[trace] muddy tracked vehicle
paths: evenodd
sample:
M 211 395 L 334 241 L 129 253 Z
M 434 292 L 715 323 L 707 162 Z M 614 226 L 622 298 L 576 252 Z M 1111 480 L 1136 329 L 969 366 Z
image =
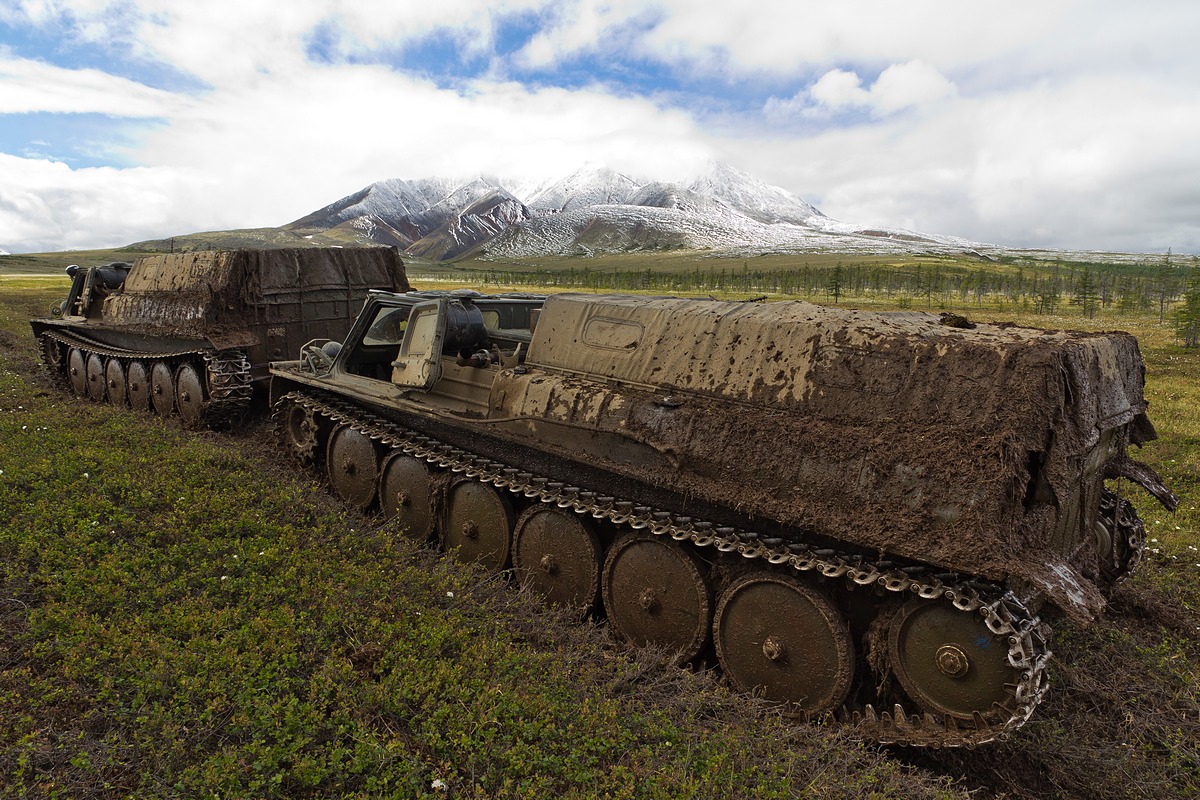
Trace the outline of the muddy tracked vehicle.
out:
M 1135 482 L 1172 509 L 1177 500 L 1148 466 L 1129 459 L 1127 448 L 1155 438 L 1143 395 L 1144 369 L 1135 340 L 1127 334 L 1051 332 L 909 312 L 874 314 L 793 302 L 762 304 L 642 297 L 371 293 L 345 343 L 312 341 L 297 361 L 272 363 L 271 399 L 281 443 L 300 461 L 320 469 L 337 496 L 360 509 L 377 506 L 418 540 L 436 539 L 459 558 L 513 573 L 555 603 L 575 605 L 605 617 L 616 635 L 632 644 L 661 643 L 677 652 L 680 662 L 717 663 L 733 687 L 782 703 L 800 716 L 835 718 L 869 740 L 926 746 L 973 745 L 1002 738 L 1028 719 L 1045 692 L 1050 632 L 1039 616 L 1049 603 L 1084 625 L 1101 612 L 1107 593 L 1136 566 L 1145 544 L 1142 524 L 1120 488 Z
M 268 361 L 294 353 L 312 337 L 342 337 L 348 331 L 369 289 L 409 290 L 404 270 L 396 251 L 388 248 L 306 248 L 194 252 L 143 257 L 132 264 L 120 262 L 102 266 L 67 268 L 73 281 L 67 298 L 51 308 L 50 317 L 30 321 L 45 365 L 55 380 L 68 386 L 78 396 L 180 417 L 187 426 L 220 423 L 241 414 L 250 405 L 256 385 L 266 386 Z

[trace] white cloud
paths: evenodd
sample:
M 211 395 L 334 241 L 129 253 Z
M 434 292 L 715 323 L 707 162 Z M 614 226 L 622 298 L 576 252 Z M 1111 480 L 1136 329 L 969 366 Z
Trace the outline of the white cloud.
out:
M 775 174 L 777 182 L 815 201 L 825 213 L 837 219 L 892 225 L 1010 245 L 1150 251 L 1200 252 L 1200 157 L 1194 132 L 1200 121 L 1200 92 L 1190 87 L 1169 87 L 1137 79 L 1112 80 L 1104 76 L 1054 85 L 1043 83 L 1010 93 L 936 104 L 913 115 L 892 117 L 795 139 L 782 138 L 746 144 L 744 167 L 758 174 L 787 165 Z
M 918 59 L 901 64 L 893 64 L 883 71 L 870 89 L 870 103 L 881 112 L 890 112 L 914 106 L 922 105 L 941 100 L 955 93 L 955 86 L 936 69 Z
M 98 70 L 74 69 L 0 53 L 0 112 L 100 113 L 133 120 L 155 119 L 128 155 L 136 169 L 70 169 L 61 158 L 5 155 L 0 162 L 0 246 L 6 249 L 119 243 L 199 229 L 281 224 L 381 178 L 486 172 L 549 175 L 590 161 L 649 176 L 677 175 L 714 154 L 814 201 L 829 215 L 849 221 L 897 225 L 1014 244 L 1200 250 L 1200 157 L 1194 132 L 1200 128 L 1200 49 L 1191 41 L 1200 27 L 1200 3 L 1166 0 L 1130 4 L 1107 0 L 1024 0 L 984 5 L 945 0 L 815 2 L 808 0 L 443 0 L 251 0 L 185 4 L 175 0 L 19 0 L 0 5 L 0 21 L 61 34 L 63 50 L 135 57 L 138 70 L 156 62 L 206 84 L 199 94 L 167 92 Z M 580 54 L 600 54 L 615 62 L 661 61 L 687 90 L 712 85 L 718 95 L 769 86 L 779 93 L 760 113 L 714 119 L 687 108 L 711 107 L 704 97 L 638 98 L 631 87 L 533 88 L 502 80 L 458 80 L 453 92 L 371 62 L 375 51 L 396 51 L 435 32 L 467 55 L 495 57 L 497 76 L 519 75 L 523 67 L 552 68 Z M 515 59 L 495 53 L 499 24 L 514 20 L 536 32 Z M 315 41 L 334 63 L 313 63 L 307 50 Z
M 0 173 L 6 176 L 0 183 L 0 248 L 21 252 L 122 245 L 139 239 L 179 232 L 170 225 L 178 224 L 179 200 L 207 191 L 210 182 L 202 176 L 171 168 L 147 168 L 117 169 L 108 167 L 73 169 L 65 164 L 48 160 L 20 158 L 0 153 Z
M 956 94 L 956 87 L 938 71 L 921 61 L 915 60 L 900 64 L 893 64 L 884 69 L 872 85 L 864 88 L 862 79 L 853 71 L 838 69 L 827 71 L 810 86 L 789 99 L 769 98 L 764 105 L 764 111 L 769 117 L 783 121 L 796 116 L 813 118 L 828 117 L 841 111 L 863 109 L 880 117 L 906 109 L 936 102 Z
M 124 117 L 154 117 L 163 116 L 180 107 L 182 102 L 178 96 L 94 69 L 66 69 L 42 62 L 23 58 L 6 58 L 0 55 L 0 114 L 41 112 L 62 113 L 98 113 Z
M 517 84 L 477 81 L 462 95 L 375 66 L 322 66 L 309 64 L 284 75 L 256 75 L 238 86 L 212 90 L 201 102 L 180 105 L 165 123 L 144 134 L 144 144 L 134 153 L 142 169 L 74 169 L 46 160 L 5 157 L 0 172 L 14 177 L 0 193 L 0 247 L 12 250 L 60 246 L 109 245 L 200 230 L 282 225 L 376 181 L 387 177 L 470 176 L 481 172 L 538 176 L 562 175 L 589 160 L 637 173 L 684 173 L 714 155 L 690 117 L 681 111 L 664 111 L 645 99 L 616 97 L 602 90 L 527 89 Z
M 867 105 L 870 101 L 870 93 L 862 88 L 861 81 L 856 73 L 840 69 L 827 72 L 816 81 L 807 93 L 818 104 L 834 108 L 857 105 Z

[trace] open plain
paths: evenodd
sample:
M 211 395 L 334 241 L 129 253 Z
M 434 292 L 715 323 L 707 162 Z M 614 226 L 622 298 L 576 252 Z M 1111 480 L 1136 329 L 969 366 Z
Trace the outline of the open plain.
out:
M 76 400 L 45 380 L 28 322 L 66 292 L 66 279 L 12 275 L 56 270 L 35 262 L 0 280 L 0 797 L 568 797 L 654 798 L 795 797 L 1154 798 L 1200 796 L 1200 350 L 1183 348 L 1154 292 L 1169 274 L 1135 265 L 953 264 L 689 262 L 648 268 L 631 258 L 509 265 L 482 262 L 410 276 L 416 286 L 469 286 L 489 291 L 521 281 L 543 291 L 588 288 L 796 298 L 865 306 L 925 309 L 1050 328 L 1125 329 L 1137 335 L 1147 366 L 1147 398 L 1160 437 L 1138 456 L 1154 466 L 1182 500 L 1172 515 L 1132 485 L 1127 490 L 1145 521 L 1151 548 L 1139 572 L 1119 589 L 1103 620 L 1084 630 L 1056 618 L 1050 693 L 1033 718 L 1008 741 L 971 750 L 931 751 L 863 745 L 828 725 L 799 723 L 725 689 L 712 674 L 681 671 L 653 653 L 622 652 L 599 627 L 542 610 L 524 593 L 413 546 L 379 519 L 352 514 L 275 448 L 265 420 L 231 432 L 190 433 L 151 416 Z M 606 285 L 603 274 L 632 284 Z

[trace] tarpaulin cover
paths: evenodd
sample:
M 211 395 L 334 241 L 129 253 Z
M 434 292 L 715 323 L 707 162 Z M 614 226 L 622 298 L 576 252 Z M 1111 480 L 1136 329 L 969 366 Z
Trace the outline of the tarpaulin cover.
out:
M 1143 365 L 1134 337 L 1123 333 L 1056 332 L 1002 325 L 954 327 L 933 313 L 864 313 L 798 302 L 746 303 L 621 296 L 556 295 L 549 298 L 540 315 L 526 361 L 530 371 L 505 385 L 502 413 L 525 419 L 534 436 L 559 424 L 637 443 L 655 458 L 610 457 L 611 468 L 649 482 L 799 528 L 822 532 L 863 547 L 997 578 L 1017 574 L 1085 617 L 1103 603 L 1087 576 L 1096 567 L 1091 538 L 1105 465 L 1123 457 L 1138 418 L 1144 420 Z M 613 445 L 607 453 L 633 452 Z
M 360 306 L 367 288 L 407 291 L 409 287 L 402 262 L 394 248 L 305 248 L 192 252 L 143 257 L 136 262 L 125 281 L 122 291 L 105 299 L 103 316 L 106 322 L 149 328 L 186 329 L 189 334 L 226 330 L 269 318 L 265 309 L 287 308 L 298 319 L 308 313 L 317 313 L 322 303 L 336 302 L 340 308 Z

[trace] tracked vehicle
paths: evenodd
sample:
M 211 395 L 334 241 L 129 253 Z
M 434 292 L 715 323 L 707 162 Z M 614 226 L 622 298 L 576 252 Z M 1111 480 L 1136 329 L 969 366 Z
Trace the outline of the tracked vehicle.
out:
M 402 263 L 394 250 L 386 248 L 305 248 L 195 252 L 142 257 L 132 264 L 119 262 L 103 266 L 67 268 L 73 282 L 66 299 L 52 308 L 49 317 L 30 321 L 48 371 L 78 396 L 178 417 L 188 426 L 217 423 L 239 416 L 250 405 L 256 384 L 266 387 L 268 361 L 296 352 L 311 337 L 340 337 L 346 334 L 369 289 L 409 290 Z
M 717 663 L 731 686 L 779 702 L 796 715 L 837 720 L 871 740 L 929 746 L 974 745 L 1004 737 L 1028 719 L 1046 690 L 1049 633 L 1040 616 L 1052 605 L 1083 625 L 1100 613 L 1108 592 L 1136 566 L 1144 546 L 1142 523 L 1120 489 L 1137 483 L 1171 509 L 1177 501 L 1150 467 L 1130 459 L 1127 448 L 1155 438 L 1143 395 L 1143 364 L 1132 336 L 1043 331 L 919 313 L 863 313 L 794 302 L 762 304 L 645 297 L 371 293 L 345 342 L 309 342 L 299 360 L 272 364 L 271 397 L 282 443 L 299 461 L 320 468 L 336 495 L 360 509 L 377 506 L 418 540 L 435 539 L 461 559 L 512 572 L 554 603 L 588 609 L 628 643 L 666 645 L 684 662 Z

